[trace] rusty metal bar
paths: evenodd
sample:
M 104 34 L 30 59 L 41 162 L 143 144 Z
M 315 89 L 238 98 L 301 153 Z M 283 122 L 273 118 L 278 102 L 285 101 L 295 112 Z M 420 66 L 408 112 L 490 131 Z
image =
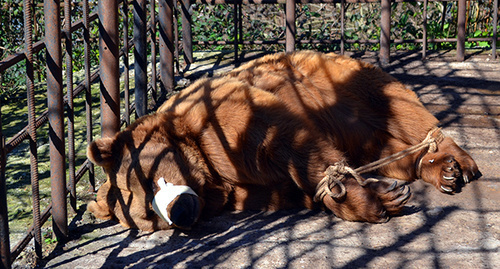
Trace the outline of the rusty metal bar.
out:
M 345 0 L 341 0 L 341 37 L 340 46 L 341 46 L 340 50 L 342 55 L 346 54 L 345 53 L 345 7 Z
M 296 14 L 295 13 L 295 0 L 287 0 L 286 3 L 286 12 L 285 10 L 286 18 L 286 48 L 286 52 L 293 52 L 295 49 L 296 28 L 295 21 Z
M 0 267 L 3 268 L 10 269 L 11 267 L 10 243 L 9 236 L 8 211 L 7 200 L 7 193 L 6 178 L 5 174 L 6 166 L 5 142 L 5 138 L 2 131 L 3 127 L 2 122 L 2 116 L 1 112 L 2 102 L 0 99 L 0 250 L 1 262 Z
M 4 72 L 4 71 L 18 63 L 26 59 L 26 55 L 24 50 L 21 52 L 19 52 L 6 57 L 0 62 L 0 73 Z M 34 55 L 35 54 L 39 52 L 45 48 L 45 44 L 44 40 L 41 40 L 32 45 L 32 49 Z
M 10 152 L 27 138 L 29 137 L 29 126 L 27 126 L 24 128 L 15 135 L 8 141 L 7 142 L 4 149 L 6 154 L 10 153 Z M 44 111 L 36 120 L 35 123 L 35 128 L 37 129 L 48 121 L 48 111 Z M 85 87 L 84 83 L 82 83 L 75 88 L 75 93 L 74 91 L 75 96 L 79 94 L 84 88 Z M 97 71 L 91 75 L 91 82 L 92 82 L 96 81 L 99 77 L 98 71 Z
M 428 47 L 427 38 L 427 16 L 428 0 L 424 0 L 423 15 L 423 33 L 422 52 L 422 59 L 426 59 L 427 53 L 427 45 Z
M 497 34 L 498 18 L 498 0 L 494 0 L 494 7 L 493 24 L 493 28 L 492 47 L 492 57 L 494 61 L 497 57 L 496 52 Z
M 151 57 L 152 73 L 151 82 L 153 99 L 155 102 L 155 104 L 158 100 L 157 83 L 157 70 L 156 66 L 157 56 L 157 48 L 156 29 L 157 25 L 156 21 L 155 0 L 151 0 L 150 3 L 150 9 L 151 25 L 150 29 L 151 33 Z
M 179 41 L 179 30 L 176 24 L 174 28 L 173 26 L 174 32 L 174 71 L 175 69 L 174 74 L 177 74 L 181 72 L 179 57 L 180 53 L 179 52 L 180 48 L 182 45 Z M 179 16 L 178 7 L 179 1 L 174 1 L 173 14 L 173 21 L 174 23 L 179 21 Z M 185 67 L 188 68 L 188 66 Z
M 0 61 L 0 73 L 3 72 L 14 65 L 26 59 L 24 51 L 22 51 L 9 56 Z M 35 54 L 39 52 L 44 49 L 45 49 L 45 44 L 44 40 L 40 40 L 33 44 L 33 54 Z M 83 27 L 83 19 L 80 19 L 73 24 L 71 28 L 71 32 L 73 32 Z M 89 16 L 90 21 L 97 19 L 97 13 L 91 13 Z
M 13 247 L 11 255 L 11 262 L 12 262 L 20 255 L 23 250 L 28 244 L 33 237 L 34 239 L 34 234 L 36 234 L 36 229 L 37 229 L 35 224 L 34 224 L 29 227 L 25 236 Z M 40 223 L 43 225 L 49 218 L 51 214 L 50 213 L 52 210 L 53 206 L 53 202 L 51 202 L 44 210 L 40 215 Z
M 85 100 L 86 122 L 86 136 L 87 144 L 91 143 L 93 139 L 93 129 L 92 106 L 92 98 L 91 87 L 92 79 L 91 81 L 90 62 L 90 12 L 88 0 L 83 0 L 83 22 L 84 52 L 84 68 L 85 76 L 84 80 Z M 90 188 L 92 192 L 95 192 L 96 187 L 95 180 L 95 174 L 94 167 L 92 162 L 88 162 L 89 178 Z
M 466 21 L 466 0 L 458 0 L 458 9 L 457 30 L 457 61 L 464 61 L 465 59 L 465 49 Z
M 239 23 L 238 27 L 239 31 L 238 30 L 239 37 L 239 41 L 238 41 L 241 45 L 243 42 L 243 18 L 242 13 L 243 15 L 242 7 L 242 3 L 238 4 L 238 19 Z
M 134 33 L 134 53 L 135 61 L 134 65 L 135 75 L 135 103 L 137 118 L 146 115 L 147 111 L 147 62 L 146 39 L 146 0 L 134 0 L 133 3 Z
M 382 66 L 387 65 L 390 60 L 390 46 L 391 42 L 390 41 L 391 19 L 391 0 L 381 0 L 381 27 L 380 42 L 379 61 Z
M 119 50 L 118 46 L 119 41 L 118 24 L 118 0 L 101 0 L 98 2 L 99 24 L 99 40 L 100 72 L 101 112 L 101 133 L 102 137 L 112 137 L 120 128 L 119 73 Z
M 124 115 L 127 127 L 130 124 L 130 108 L 129 110 L 130 104 L 130 76 L 129 53 L 130 49 L 129 44 L 129 6 L 128 1 L 124 1 L 122 5 L 123 19 L 123 48 L 124 52 L 123 56 L 124 68 L 124 98 L 125 106 Z
M 160 87 L 162 95 L 164 95 L 168 92 L 172 92 L 174 88 L 174 42 L 173 19 L 173 0 L 159 0 L 159 19 L 160 23 L 159 27 L 160 37 L 160 41 L 159 45 L 160 49 L 160 75 L 161 79 L 160 83 Z
M 73 212 L 77 212 L 76 197 L 75 170 L 75 144 L 74 121 L 73 82 L 73 62 L 71 28 L 71 0 L 64 0 L 64 16 L 65 20 L 64 31 L 65 40 L 66 58 L 66 76 L 67 98 L 68 136 L 68 168 L 70 192 L 70 204 Z
M 184 61 L 188 66 L 193 63 L 192 37 L 192 19 L 190 11 L 191 4 L 191 0 L 180 0 L 182 23 L 182 32 L 183 46 L 182 44 L 183 49 Z
M 36 119 L 35 110 L 34 75 L 33 51 L 32 42 L 32 2 L 29 0 L 24 0 L 24 20 L 25 42 L 26 48 L 25 52 L 26 56 L 26 71 L 27 95 L 28 117 L 28 128 L 30 151 L 30 165 L 32 192 L 33 214 L 34 225 L 35 249 L 36 259 L 39 260 L 42 258 L 42 250 L 41 231 L 40 214 L 39 195 L 38 172 L 37 139 L 36 134 L 35 119 Z M 49 83 L 49 76 L 46 81 Z M 48 57 L 46 61 L 50 61 Z M 49 3 L 45 5 L 51 5 Z
M 238 17 L 239 19 L 238 12 L 238 0 L 233 0 L 233 20 L 234 34 L 233 38 L 234 56 L 234 63 L 236 67 L 239 61 L 238 56 L 238 48 L 239 44 L 238 33 L 238 24 L 239 26 Z
M 63 95 L 62 58 L 61 39 L 60 2 L 56 0 L 46 0 L 44 13 L 45 17 L 47 56 L 47 93 L 48 115 L 49 127 L 50 161 L 51 189 L 51 195 L 53 206 L 52 210 L 53 228 L 54 233 L 59 241 L 65 241 L 68 236 L 67 215 L 66 186 L 65 151 L 65 139 Z
M 19 256 L 23 250 L 28 244 L 33 237 L 34 229 L 35 231 L 34 225 L 31 225 L 27 230 L 27 232 L 24 237 L 19 240 L 17 244 L 13 247 L 11 255 L 11 262 L 15 260 Z M 79 181 L 88 170 L 89 164 L 91 163 L 87 158 L 80 167 L 76 173 L 76 183 L 80 182 Z M 51 213 L 53 206 L 53 202 L 51 202 L 44 210 L 41 214 L 41 223 L 42 225 L 48 220 L 51 215 Z M 67 194 L 69 191 L 69 185 L 66 192 Z

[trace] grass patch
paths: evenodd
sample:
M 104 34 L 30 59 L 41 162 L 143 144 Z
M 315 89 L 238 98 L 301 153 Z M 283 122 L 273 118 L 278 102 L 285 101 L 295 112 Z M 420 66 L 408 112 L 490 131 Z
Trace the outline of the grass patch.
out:
M 33 223 L 33 209 L 29 141 L 25 140 L 7 155 L 6 172 L 6 181 L 9 225 L 11 248 L 19 241 Z M 37 129 L 37 150 L 40 208 L 41 213 L 51 203 L 50 156 L 48 130 L 48 122 Z M 2 130 L 7 142 L 28 124 L 28 113 L 26 93 L 26 89 L 21 89 L 19 95 L 4 103 L 1 108 L 2 116 Z M 75 159 L 76 171 L 86 160 L 86 149 L 87 145 L 86 128 L 85 93 L 81 92 L 74 100 Z M 92 125 L 94 138 L 100 137 L 100 111 L 99 107 L 100 97 L 99 82 L 91 85 L 92 95 Z M 87 172 L 77 185 L 77 208 L 96 196 L 90 190 L 90 185 Z M 41 83 L 35 86 L 35 113 L 37 117 L 47 110 L 47 85 Z M 51 219 L 42 226 L 44 248 L 49 247 L 53 244 Z M 100 167 L 95 168 L 97 187 L 104 182 L 106 177 Z M 65 111 L 65 142 L 66 159 L 68 154 L 67 111 Z M 83 80 L 83 72 L 74 73 L 75 85 Z M 68 200 L 68 224 L 76 214 L 70 209 Z M 69 182 L 68 167 L 68 161 L 66 160 L 66 181 Z M 123 90 L 121 94 L 122 102 L 122 114 L 124 110 Z M 132 88 L 134 81 L 131 71 L 130 84 Z M 120 89 L 124 89 L 122 75 L 122 80 Z M 134 90 L 131 88 L 131 97 Z

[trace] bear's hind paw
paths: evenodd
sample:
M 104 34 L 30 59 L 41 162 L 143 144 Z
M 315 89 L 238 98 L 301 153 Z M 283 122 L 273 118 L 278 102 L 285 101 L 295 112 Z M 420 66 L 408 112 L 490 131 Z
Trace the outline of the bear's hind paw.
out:
M 396 181 L 390 184 L 384 181 L 380 181 L 375 183 L 371 183 L 370 187 L 374 190 L 382 204 L 389 216 L 399 215 L 403 209 L 405 204 L 408 202 L 411 196 L 411 191 L 409 185 L 404 185 L 398 186 Z

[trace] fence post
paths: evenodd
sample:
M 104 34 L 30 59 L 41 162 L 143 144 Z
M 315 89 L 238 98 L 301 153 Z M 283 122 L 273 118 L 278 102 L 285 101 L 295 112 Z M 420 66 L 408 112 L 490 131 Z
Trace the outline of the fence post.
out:
M 424 0 L 423 15 L 423 33 L 422 52 L 422 59 L 426 59 L 427 48 L 428 44 L 427 39 L 427 14 L 428 0 Z
M 35 124 L 36 120 L 34 98 L 34 79 L 32 29 L 32 2 L 28 0 L 24 0 L 24 32 L 25 44 L 26 66 L 26 83 L 27 95 L 28 117 L 28 129 L 30 152 L 30 169 L 32 193 L 33 223 L 33 233 L 36 258 L 38 260 L 42 258 L 41 231 L 40 211 L 39 200 L 38 169 L 36 130 Z
M 66 240 L 68 236 L 67 217 L 66 188 L 65 149 L 65 140 L 63 92 L 61 36 L 60 7 L 60 1 L 56 0 L 46 0 L 44 9 L 46 33 L 45 32 L 45 39 L 47 50 L 47 94 L 50 148 L 50 166 L 51 188 L 53 228 L 55 234 L 60 241 Z
M 390 41 L 391 19 L 391 0 L 381 0 L 381 27 L 379 61 L 382 66 L 389 64 L 390 60 Z
M 100 86 L 101 98 L 101 129 L 102 137 L 112 137 L 120 128 L 120 112 L 119 79 L 119 55 L 118 44 L 119 40 L 118 27 L 118 0 L 100 0 L 98 3 L 99 29 Z
M 492 47 L 492 58 L 494 61 L 497 57 L 496 56 L 496 52 L 497 34 L 498 16 L 498 0 L 494 0 L 494 7 L 493 28 Z
M 129 2 L 124 0 L 122 4 L 123 22 L 123 51 L 124 49 L 123 59 L 124 71 L 123 69 L 124 79 L 124 84 L 123 88 L 124 94 L 124 112 L 125 122 L 126 126 L 130 125 L 130 73 L 129 54 L 130 50 L 129 43 Z
M 2 102 L 0 99 L 0 251 L 1 261 L 0 268 L 10 269 L 11 265 L 10 261 L 11 259 L 10 250 L 9 229 L 8 218 L 7 195 L 6 182 L 5 171 L 6 165 L 5 142 L 5 138 L 2 131 L 2 117 L 1 112 Z
M 174 87 L 174 42 L 173 19 L 173 0 L 159 0 L 159 17 L 160 23 L 159 27 L 160 35 L 160 42 L 159 46 L 160 56 L 160 84 L 161 94 L 164 95 L 168 92 L 173 91 Z
M 93 139 L 93 132 L 92 103 L 91 80 L 91 74 L 90 69 L 91 65 L 90 60 L 90 20 L 89 16 L 90 10 L 88 0 L 84 0 L 83 5 L 84 33 L 84 58 L 85 80 L 85 100 L 86 122 L 86 130 L 87 144 L 91 143 Z M 88 162 L 89 174 L 89 180 L 91 187 L 91 191 L 94 192 L 95 190 L 95 173 L 94 166 L 92 162 Z
M 295 0 L 286 0 L 286 12 L 285 10 L 286 16 L 286 52 L 293 52 L 295 49 L 296 28 L 295 21 Z
M 341 0 L 341 31 L 340 52 L 343 56 L 345 53 L 345 0 Z
M 71 0 L 64 0 L 64 11 L 65 23 L 64 27 L 65 43 L 66 65 L 66 78 L 67 100 L 68 135 L 68 167 L 69 181 L 70 203 L 73 212 L 77 212 L 76 182 L 75 176 L 75 141 L 74 118 L 74 102 L 73 98 L 74 93 L 73 82 L 73 60 L 72 49 L 73 43 L 71 32 Z
M 193 59 L 192 38 L 192 20 L 191 15 L 189 11 L 190 7 L 190 0 L 182 0 L 181 3 L 182 30 L 183 47 L 184 61 L 188 66 L 193 63 Z
M 465 59 L 465 43 L 466 21 L 466 0 L 459 0 L 458 3 L 458 9 L 457 30 L 457 61 L 464 61 Z
M 157 70 L 156 65 L 157 57 L 157 50 L 156 27 L 157 25 L 156 21 L 155 0 L 151 0 L 150 3 L 150 7 L 151 27 L 150 31 L 151 39 L 151 57 L 152 73 L 151 80 L 153 100 L 155 101 L 155 105 L 158 101 L 157 90 Z
M 147 62 L 146 39 L 146 0 L 133 0 L 134 34 L 134 50 L 135 62 L 134 66 L 135 74 L 135 105 L 137 118 L 146 115 L 147 111 Z
M 239 47 L 239 30 L 238 28 L 239 24 L 238 5 L 238 0 L 233 0 L 233 17 L 234 35 L 234 39 L 233 43 L 234 51 L 234 62 L 235 66 L 237 66 L 239 61 L 238 51 Z

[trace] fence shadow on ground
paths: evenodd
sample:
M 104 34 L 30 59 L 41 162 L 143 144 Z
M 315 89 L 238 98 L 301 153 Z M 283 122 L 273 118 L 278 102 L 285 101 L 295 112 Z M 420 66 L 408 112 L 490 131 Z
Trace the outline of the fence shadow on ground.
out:
M 407 208 L 407 216 L 419 214 L 424 220 L 409 230 L 398 230 L 400 218 L 394 218 L 388 223 L 379 225 L 344 222 L 324 212 L 304 210 L 283 211 L 271 213 L 251 212 L 229 213 L 201 223 L 190 232 L 175 231 L 162 241 L 156 242 L 153 248 L 141 249 L 140 245 L 151 239 L 152 234 L 139 232 L 135 230 L 123 230 L 84 242 L 75 244 L 70 249 L 60 245 L 52 254 L 55 256 L 88 248 L 93 245 L 96 249 L 83 251 L 71 258 L 64 259 L 46 268 L 64 267 L 73 262 L 78 262 L 86 256 L 90 259 L 99 253 L 106 252 L 104 264 L 95 264 L 97 268 L 170 268 L 177 265 L 181 268 L 221 267 L 226 268 L 243 267 L 247 268 L 256 267 L 281 268 L 296 267 L 301 264 L 312 265 L 311 261 L 321 262 L 317 266 L 329 265 L 323 263 L 331 261 L 330 267 L 341 268 L 354 268 L 365 267 L 381 258 L 399 255 L 399 266 L 412 264 L 408 249 L 423 236 L 433 235 L 433 229 L 450 215 L 460 209 L 454 206 L 442 208 L 439 216 L 429 215 L 430 209 L 424 206 L 416 208 Z M 418 254 L 431 257 L 431 265 L 436 268 L 440 267 L 439 259 L 441 254 L 432 241 L 429 248 Z M 85 238 L 87 229 L 80 227 L 71 232 L 76 238 Z M 107 241 L 108 237 L 116 237 L 121 234 L 126 237 L 110 245 Z M 379 245 L 381 238 L 390 238 L 392 243 Z M 379 234 L 379 230 L 392 230 L 392 234 Z M 111 223 L 105 223 L 93 226 L 96 230 Z M 357 254 L 346 254 L 346 251 Z
M 499 213 L 498 206 L 486 203 L 492 192 L 486 189 L 487 184 L 498 184 L 499 180 L 494 169 L 486 170 L 484 177 L 464 189 L 464 193 L 454 196 L 444 196 L 431 187 L 419 182 L 412 184 L 413 198 L 401 217 L 393 218 L 387 223 L 377 225 L 342 221 L 331 214 L 320 211 L 292 210 L 266 213 L 260 212 L 230 212 L 201 222 L 190 231 L 163 231 L 148 233 L 125 229 L 112 222 L 83 223 L 85 207 L 70 225 L 71 244 L 59 244 L 48 258 L 47 268 L 71 267 L 75 264 L 85 264 L 89 268 L 209 268 L 233 268 L 240 267 L 283 268 L 307 266 L 322 268 L 347 268 L 372 267 L 403 268 L 409 266 L 439 268 L 454 264 L 458 267 L 463 267 L 479 260 L 478 267 L 493 268 L 500 248 L 500 241 L 495 236 L 494 224 Z M 445 127 L 455 128 L 460 136 L 467 129 L 493 129 L 494 147 L 481 144 L 465 143 L 469 137 L 465 136 L 461 142 L 467 150 L 497 150 L 500 135 L 498 121 L 493 117 L 480 122 L 467 122 L 468 114 L 461 111 L 466 107 L 474 107 L 492 114 L 497 113 L 498 106 L 487 101 L 498 96 L 499 80 L 479 74 L 482 70 L 470 70 L 477 73 L 472 77 L 463 76 L 464 67 L 453 63 L 437 65 L 417 60 L 420 54 L 400 54 L 400 60 L 393 58 L 396 63 L 385 69 L 417 93 Z M 220 64 L 211 74 L 216 74 L 219 67 L 228 68 L 231 64 Z M 438 103 L 440 107 L 432 111 L 432 106 Z M 420 73 L 412 71 L 418 68 Z

